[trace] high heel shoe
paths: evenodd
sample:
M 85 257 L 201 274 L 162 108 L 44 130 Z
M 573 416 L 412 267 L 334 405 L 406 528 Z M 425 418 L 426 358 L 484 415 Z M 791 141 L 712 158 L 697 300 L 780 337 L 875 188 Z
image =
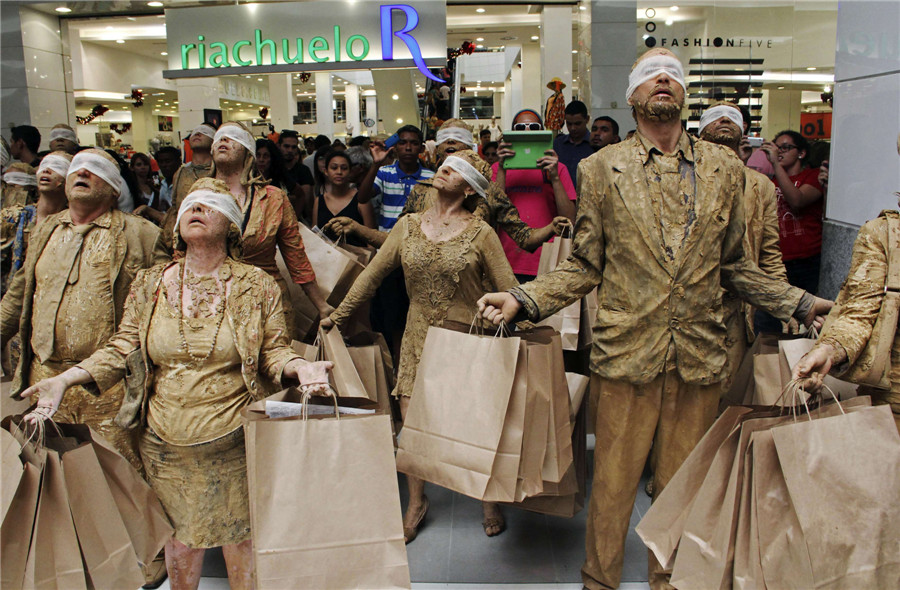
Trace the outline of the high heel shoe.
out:
M 406 525 L 405 522 L 403 528 L 405 543 L 407 544 L 413 541 L 416 537 L 420 526 L 425 517 L 429 507 L 429 501 L 427 496 L 423 496 L 422 506 L 412 525 Z

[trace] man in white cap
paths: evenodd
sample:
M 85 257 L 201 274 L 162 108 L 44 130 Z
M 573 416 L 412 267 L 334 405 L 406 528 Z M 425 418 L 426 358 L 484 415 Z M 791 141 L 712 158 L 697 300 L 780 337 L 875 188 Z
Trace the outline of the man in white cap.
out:
M 810 325 L 830 308 L 829 303 L 766 275 L 744 255 L 744 166 L 730 150 L 708 142 L 695 140 L 683 131 L 680 117 L 686 95 L 682 63 L 667 49 L 651 49 L 634 64 L 626 94 L 638 126 L 634 138 L 607 147 L 579 163 L 580 197 L 572 256 L 555 270 L 509 292 L 488 294 L 479 302 L 483 316 L 491 320 L 542 319 L 573 303 L 599 284 L 599 305 L 593 328 L 594 341 L 591 354 L 592 392 L 597 398 L 595 463 L 586 534 L 586 561 L 582 568 L 582 583 L 591 590 L 616 588 L 621 580 L 625 541 L 639 481 L 650 450 L 654 444 L 655 494 L 660 493 L 716 417 L 725 362 L 722 287 L 787 321 L 792 315 Z M 652 588 L 668 588 L 668 576 L 651 553 L 649 561 L 649 581 Z
M 175 219 L 181 203 L 187 195 L 195 182 L 200 178 L 209 176 L 212 163 L 211 147 L 216 130 L 210 123 L 202 123 L 191 131 L 188 139 L 192 154 L 191 161 L 184 164 L 175 172 L 172 182 L 171 203 L 161 224 L 163 234 L 162 247 L 171 254 L 172 241 L 175 224 Z
M 744 251 L 747 258 L 754 261 L 767 275 L 786 281 L 787 277 L 779 244 L 779 228 L 777 214 L 777 203 L 774 184 L 764 175 L 748 167 L 745 171 L 744 201 L 746 230 L 744 237 Z M 734 374 L 754 338 L 753 322 L 754 308 L 727 291 L 723 296 L 725 316 L 724 322 L 728 332 L 725 340 L 728 356 L 725 367 L 722 392 L 727 392 L 732 382 Z M 700 138 L 729 148 L 738 156 L 744 128 L 743 116 L 738 106 L 728 102 L 719 102 L 709 107 L 701 117 L 699 129 Z

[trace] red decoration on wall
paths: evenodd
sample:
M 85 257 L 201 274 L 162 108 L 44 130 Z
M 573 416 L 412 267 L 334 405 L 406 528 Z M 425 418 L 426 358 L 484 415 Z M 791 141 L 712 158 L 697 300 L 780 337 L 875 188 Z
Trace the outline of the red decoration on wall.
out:
M 80 124 L 88 124 L 98 117 L 106 113 L 110 109 L 99 104 L 93 107 L 91 112 L 88 116 L 84 117 L 80 117 L 76 116 L 76 121 Z
M 133 101 L 133 106 L 137 107 L 141 107 L 143 104 L 143 94 L 142 90 L 138 89 L 134 89 L 131 93 L 131 98 L 134 102 Z

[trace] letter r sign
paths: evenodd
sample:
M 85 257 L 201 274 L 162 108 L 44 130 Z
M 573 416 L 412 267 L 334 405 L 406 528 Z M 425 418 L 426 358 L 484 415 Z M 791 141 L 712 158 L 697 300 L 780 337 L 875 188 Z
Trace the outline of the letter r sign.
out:
M 438 82 L 444 81 L 430 73 L 425 63 L 418 43 L 409 33 L 417 27 L 419 20 L 418 12 L 412 6 L 401 4 L 390 4 L 380 6 L 382 57 L 385 61 L 393 60 L 393 37 L 395 36 L 406 44 L 418 69 L 428 78 Z M 394 11 L 402 11 L 406 17 L 406 25 L 398 31 L 394 31 L 392 20 Z

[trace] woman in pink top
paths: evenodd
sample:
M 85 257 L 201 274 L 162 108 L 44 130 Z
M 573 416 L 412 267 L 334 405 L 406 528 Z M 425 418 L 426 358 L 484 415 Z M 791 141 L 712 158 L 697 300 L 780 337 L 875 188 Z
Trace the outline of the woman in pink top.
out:
M 531 227 L 544 227 L 560 215 L 573 223 L 576 211 L 575 202 L 577 197 L 574 185 L 566 166 L 560 163 L 555 152 L 551 150 L 546 151 L 544 156 L 536 160 L 535 169 L 505 170 L 502 163 L 515 155 L 509 143 L 503 143 L 497 153 L 500 161 L 492 165 L 493 179 L 506 193 L 512 203 L 518 210 L 523 221 Z M 531 253 L 522 249 L 504 232 L 499 230 L 500 241 L 516 276 L 520 283 L 529 281 L 536 276 L 540 258 L 540 248 Z M 513 131 L 542 130 L 543 126 L 540 116 L 534 111 L 527 109 L 518 113 L 513 120 L 512 127 Z

